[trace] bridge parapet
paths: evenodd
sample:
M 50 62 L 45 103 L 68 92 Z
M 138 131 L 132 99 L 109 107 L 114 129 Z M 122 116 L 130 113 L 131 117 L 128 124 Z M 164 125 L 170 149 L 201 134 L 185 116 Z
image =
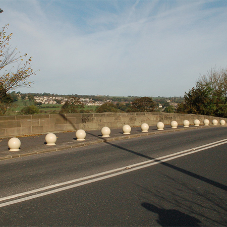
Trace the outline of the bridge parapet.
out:
M 217 119 L 220 125 L 220 120 L 224 119 L 227 123 L 227 119 L 223 118 L 210 116 L 190 114 L 164 113 L 158 112 L 139 112 L 135 113 L 88 113 L 62 114 L 47 114 L 27 115 L 5 116 L 0 116 L 0 138 L 6 137 L 39 134 L 44 134 L 50 132 L 55 132 L 74 131 L 78 129 L 91 130 L 101 130 L 102 127 L 107 126 L 110 128 L 121 128 L 125 125 L 129 125 L 132 127 L 139 127 L 142 123 L 146 123 L 150 126 L 155 126 L 158 122 L 162 122 L 166 125 L 170 125 L 172 121 L 177 121 L 179 125 L 183 125 L 183 121 L 188 120 L 192 126 L 195 119 L 199 119 L 203 126 L 204 119 L 208 119 L 211 123 L 213 119 Z

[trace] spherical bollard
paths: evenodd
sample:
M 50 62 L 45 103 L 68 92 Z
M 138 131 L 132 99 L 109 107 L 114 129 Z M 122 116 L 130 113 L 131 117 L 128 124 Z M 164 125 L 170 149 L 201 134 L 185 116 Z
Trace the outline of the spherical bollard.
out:
M 57 139 L 56 135 L 52 133 L 48 133 L 45 138 L 46 144 L 47 145 L 57 145 L 55 144 Z
M 225 123 L 225 120 L 221 120 L 220 123 L 222 126 L 225 125 L 226 121 Z
M 195 121 L 194 119 L 194 124 L 197 128 L 200 124 L 200 121 L 197 119 Z
M 101 129 L 102 137 L 110 137 L 111 130 L 109 129 L 111 128 L 105 127 L 104 127 Z
M 21 142 L 19 139 L 14 137 L 15 138 L 11 138 L 8 142 L 8 146 L 10 150 L 11 151 L 19 151 L 20 150 Z
M 157 130 L 164 130 L 164 123 L 162 122 L 158 122 L 157 125 Z
M 76 137 L 78 141 L 84 141 L 86 136 L 86 132 L 84 130 L 80 129 L 76 131 Z
M 148 132 L 149 126 L 147 123 L 143 123 L 141 126 L 142 133 L 143 132 Z
M 128 125 L 124 125 L 123 128 L 123 134 L 130 134 L 131 130 L 131 127 Z
M 214 118 L 212 122 L 213 124 L 214 125 L 218 125 L 218 121 L 215 119 Z
M 171 124 L 172 129 L 173 128 L 177 128 L 178 124 L 177 121 L 172 121 Z
M 189 127 L 190 123 L 188 120 L 184 120 L 183 123 L 184 127 Z
M 204 125 L 207 126 L 209 126 L 209 120 L 207 119 L 204 120 Z

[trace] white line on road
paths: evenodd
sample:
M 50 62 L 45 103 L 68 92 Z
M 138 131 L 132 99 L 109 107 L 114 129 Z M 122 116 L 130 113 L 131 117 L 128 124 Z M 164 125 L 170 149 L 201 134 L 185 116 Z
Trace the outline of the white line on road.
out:
M 225 144 L 227 143 L 227 138 L 222 140 L 218 141 L 182 151 L 178 152 L 168 155 L 157 158 L 151 158 L 151 160 L 146 161 L 127 166 L 107 171 L 92 175 L 85 177 L 80 178 L 52 185 L 21 193 L 1 198 L 0 199 L 0 207 L 3 207 L 14 204 L 51 194 L 77 187 L 91 183 L 103 180 L 109 178 L 120 175 L 137 170 L 168 161 L 188 155 L 201 151 Z

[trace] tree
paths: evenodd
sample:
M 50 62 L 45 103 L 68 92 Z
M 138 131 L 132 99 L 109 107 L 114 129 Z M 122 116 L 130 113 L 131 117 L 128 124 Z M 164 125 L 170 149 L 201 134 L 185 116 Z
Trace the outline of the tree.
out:
M 83 112 L 84 106 L 82 102 L 80 101 L 78 97 L 74 97 L 67 101 L 65 103 L 61 108 L 60 113 L 64 114 L 65 113 L 74 113 Z
M 1 96 L 0 103 L 0 115 L 4 115 L 6 112 L 8 108 L 9 104 L 10 104 L 14 101 L 13 100 L 10 95 L 6 93 L 6 91 L 2 86 L 0 83 L 0 98 Z
M 27 81 L 30 76 L 34 74 L 33 70 L 30 66 L 32 60 L 31 57 L 27 58 L 27 54 L 21 55 L 19 55 L 19 53 L 15 47 L 13 50 L 9 44 L 9 42 L 12 36 L 12 33 L 8 34 L 6 33 L 6 29 L 8 29 L 8 25 L 5 25 L 7 26 L 3 27 L 1 32 L 0 33 L 0 86 L 1 84 L 0 89 L 3 89 L 7 92 L 17 87 L 22 86 L 30 86 L 31 82 Z M 1 99 L 3 97 L 0 97 L 0 101 Z
M 124 103 L 118 102 L 117 104 L 116 102 L 116 107 L 120 110 L 124 112 L 129 112 L 131 107 L 131 104 L 129 103 Z
M 107 102 L 103 104 L 96 109 L 97 114 L 98 113 L 109 112 L 120 112 L 120 111 L 117 107 L 117 106 L 110 102 Z
M 197 81 L 196 86 L 189 90 L 189 92 L 184 94 L 184 101 L 178 105 L 177 112 L 183 113 L 187 113 L 207 115 L 226 117 L 227 115 L 227 70 L 219 70 L 219 71 L 211 69 L 208 75 L 204 76 Z
M 172 105 L 168 105 L 170 106 L 165 107 L 164 112 L 169 113 L 174 113 L 175 111 L 174 107 Z
M 14 91 L 9 94 L 11 97 L 13 101 L 14 102 L 18 101 L 18 94 Z
M 153 112 L 155 109 L 155 103 L 152 98 L 148 97 L 143 97 L 135 99 L 132 103 L 131 112 Z
M 38 107 L 34 106 L 36 105 L 32 105 L 30 106 L 29 106 L 22 108 L 20 112 L 22 113 L 20 114 L 26 115 L 35 114 L 39 113 L 39 111 Z

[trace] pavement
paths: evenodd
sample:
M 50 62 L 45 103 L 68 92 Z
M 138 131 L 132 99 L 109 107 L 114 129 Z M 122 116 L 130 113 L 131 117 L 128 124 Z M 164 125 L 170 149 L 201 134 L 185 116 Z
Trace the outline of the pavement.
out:
M 75 131 L 68 132 L 54 133 L 57 137 L 56 145 L 48 146 L 45 142 L 45 138 L 46 134 L 32 135 L 20 136 L 16 136 L 21 140 L 21 145 L 20 150 L 15 152 L 9 150 L 8 145 L 8 140 L 11 138 L 0 138 L 0 160 L 2 160 L 21 157 L 49 152 L 59 151 L 73 148 L 87 146 L 91 145 L 105 142 L 109 142 L 117 140 L 123 140 L 132 138 L 136 138 L 146 136 L 170 132 L 185 130 L 193 129 L 197 129 L 200 127 L 190 126 L 189 128 L 185 128 L 179 125 L 177 129 L 172 129 L 170 125 L 165 126 L 164 131 L 159 131 L 156 126 L 150 126 L 148 133 L 143 133 L 140 127 L 133 127 L 129 135 L 124 135 L 122 129 L 111 129 L 110 137 L 106 138 L 102 138 L 101 130 L 96 130 L 86 131 L 86 137 L 84 141 L 77 141 Z M 204 127 L 203 125 L 199 128 Z M 205 126 L 208 127 L 213 127 L 211 126 Z

